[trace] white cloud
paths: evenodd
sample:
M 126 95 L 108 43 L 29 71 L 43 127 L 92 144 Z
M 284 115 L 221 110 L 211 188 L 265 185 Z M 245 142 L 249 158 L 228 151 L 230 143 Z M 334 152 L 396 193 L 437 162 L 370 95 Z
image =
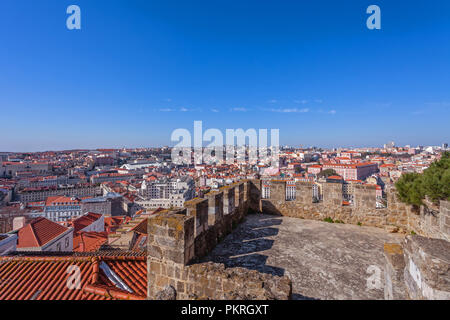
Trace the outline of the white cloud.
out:
M 305 113 L 309 112 L 309 109 L 307 108 L 300 109 L 296 108 L 285 108 L 283 109 L 270 109 L 268 110 L 272 112 L 289 113 Z
M 275 99 L 271 99 L 273 100 L 270 100 L 267 102 L 271 103 L 275 103 L 279 102 Z
M 300 104 L 304 104 L 308 103 L 308 100 L 294 100 L 294 103 Z
M 220 111 L 218 109 L 212 108 L 211 111 L 212 112 L 218 113 Z
M 248 110 L 247 108 L 237 107 L 236 108 L 232 108 L 231 111 L 236 112 L 247 112 Z
M 181 112 L 187 112 L 190 110 L 188 109 L 183 107 L 183 108 L 180 109 Z
M 176 110 L 169 108 L 168 108 L 162 108 L 158 110 L 161 112 L 172 112 Z
M 337 113 L 336 110 L 330 110 L 328 113 L 333 115 Z

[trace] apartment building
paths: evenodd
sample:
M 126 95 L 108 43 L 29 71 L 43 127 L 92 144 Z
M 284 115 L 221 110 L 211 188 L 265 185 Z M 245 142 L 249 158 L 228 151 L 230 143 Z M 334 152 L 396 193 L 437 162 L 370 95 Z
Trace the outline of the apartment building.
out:
M 80 200 L 76 198 L 72 197 L 57 196 L 55 197 L 50 197 L 46 200 L 43 214 L 46 218 L 56 222 L 60 222 L 69 220 L 79 216 L 82 214 L 82 205 Z
M 17 200 L 23 203 L 42 201 L 45 201 L 48 197 L 55 196 L 83 197 L 94 197 L 101 194 L 101 189 L 99 185 L 90 185 L 86 184 L 84 185 L 70 185 L 54 187 L 25 188 L 17 193 Z
M 195 184 L 193 178 L 187 176 L 175 179 L 170 179 L 164 178 L 157 180 L 145 180 L 142 184 L 140 192 L 140 198 L 135 202 L 144 208 L 153 209 L 158 208 L 183 207 L 185 202 L 194 198 L 195 192 Z
M 126 215 L 127 211 L 124 209 L 123 200 L 122 202 L 123 197 L 117 193 L 108 193 L 104 196 L 84 199 L 81 200 L 81 207 L 82 213 L 90 212 L 104 215 L 109 216 L 119 216 Z
M 325 163 L 323 166 L 323 170 L 329 169 L 333 169 L 339 176 L 343 177 L 344 180 L 363 180 L 369 176 L 377 172 L 378 170 L 378 165 L 375 163 L 366 162 L 366 163 L 347 164 L 337 163 Z
M 46 162 L 2 162 L 2 164 L 4 175 L 10 177 L 15 177 L 18 172 L 32 172 L 38 174 L 43 174 L 47 173 L 51 171 L 51 165 Z
M 130 174 L 110 173 L 99 173 L 90 177 L 90 181 L 92 184 L 96 184 L 104 182 L 124 181 L 128 181 L 136 177 L 135 176 L 134 174 Z

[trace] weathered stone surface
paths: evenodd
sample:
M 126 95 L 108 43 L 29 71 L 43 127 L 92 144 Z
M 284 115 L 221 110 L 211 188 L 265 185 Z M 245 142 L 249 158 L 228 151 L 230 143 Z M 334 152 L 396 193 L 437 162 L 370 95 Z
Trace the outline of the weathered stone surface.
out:
M 404 275 L 405 262 L 403 254 L 403 250 L 401 245 L 396 243 L 386 243 L 384 246 L 384 255 L 386 260 L 385 271 L 385 282 L 384 291 L 386 300 L 399 300 L 407 298 L 403 273 Z
M 170 286 L 166 286 L 165 288 L 156 294 L 155 300 L 176 300 L 176 291 L 174 287 Z
M 291 297 L 292 289 L 292 284 L 289 278 L 285 277 L 278 277 L 243 268 L 225 268 L 223 264 L 209 263 L 199 263 L 188 266 L 178 265 L 181 269 L 179 274 L 188 274 L 189 276 L 183 278 L 168 270 L 167 276 L 151 274 L 151 284 L 152 288 L 149 292 L 149 298 L 158 300 L 189 299 L 209 300 L 210 299 L 231 299 L 262 300 L 267 299 L 286 300 Z M 174 265 L 169 262 L 164 262 L 166 269 L 173 269 Z M 154 269 L 153 265 L 150 269 Z
M 207 194 L 206 199 L 195 199 L 187 203 L 185 209 L 174 211 L 166 210 L 150 217 L 148 227 L 148 296 L 153 298 L 168 285 L 176 289 L 177 299 L 286 299 L 292 296 L 297 299 L 380 299 L 384 297 L 391 299 L 403 298 L 405 290 L 402 285 L 406 284 L 412 298 L 446 297 L 448 282 L 448 264 L 445 259 L 432 254 L 426 242 L 408 246 L 404 253 L 405 257 L 412 257 L 408 266 L 408 258 L 401 259 L 401 251 L 396 244 L 404 236 L 396 234 L 389 234 L 384 230 L 401 233 L 413 230 L 423 235 L 447 239 L 450 234 L 450 207 L 447 201 L 441 202 L 440 208 L 416 210 L 399 202 L 393 191 L 387 188 L 388 208 L 375 209 L 375 188 L 366 186 L 356 186 L 354 196 L 355 202 L 353 206 L 342 206 L 342 184 L 323 183 L 324 200 L 320 203 L 312 203 L 313 183 L 296 183 L 296 199 L 286 202 L 286 181 L 271 181 L 270 199 L 261 199 L 261 180 L 246 180 Z M 381 283 L 386 283 L 385 287 L 369 288 L 368 279 L 374 270 L 379 270 Z M 321 220 L 326 218 L 364 226 L 356 226 L 308 221 L 302 219 Z M 244 224 L 239 225 L 248 212 L 266 212 L 277 216 L 250 215 Z M 217 246 L 231 231 L 235 230 L 225 241 Z M 375 229 L 367 226 L 377 226 L 385 229 Z M 224 263 L 227 267 L 221 264 L 214 264 L 207 261 Z M 212 254 L 199 263 L 212 250 Z M 388 245 L 383 248 L 385 242 L 393 243 Z
M 229 267 L 240 267 L 278 276 L 286 275 L 292 280 L 293 299 L 384 299 L 384 288 L 372 289 L 367 289 L 367 280 L 371 274 L 367 271 L 369 266 L 373 265 L 379 268 L 381 277 L 384 278 L 385 259 L 383 253 L 384 242 L 401 243 L 403 236 L 387 233 L 382 229 L 349 225 L 335 224 L 284 217 L 257 214 L 247 216 L 246 221 L 242 224 L 220 244 L 212 252 L 205 260 L 223 263 Z M 381 279 L 382 285 L 385 280 Z
M 185 206 L 187 210 L 187 216 L 193 216 L 195 220 L 194 227 L 194 237 L 196 237 L 208 229 L 208 199 L 200 199 L 196 198 L 196 199 L 186 202 Z
M 346 223 L 386 228 L 391 232 L 408 232 L 413 231 L 418 234 L 434 238 L 439 238 L 450 241 L 450 206 L 448 201 L 441 201 L 440 208 L 436 206 L 432 211 L 423 207 L 415 213 L 413 207 L 406 205 L 399 201 L 394 187 L 386 186 L 387 202 L 387 208 L 376 209 L 376 187 L 369 185 L 354 185 L 353 190 L 354 205 L 348 206 L 343 206 L 343 187 L 341 183 L 322 183 L 323 202 L 317 203 L 312 203 L 312 183 L 296 183 L 296 201 L 286 201 L 285 197 L 286 189 L 286 181 L 276 180 L 270 183 L 270 199 L 261 199 L 255 196 L 253 201 L 260 201 L 260 212 L 271 214 L 315 220 L 322 220 L 327 217 L 336 220 L 340 220 Z M 260 192 L 260 187 L 254 187 L 254 192 Z M 258 180 L 251 182 L 256 185 Z
M 404 274 L 408 294 L 411 299 L 450 299 L 450 242 L 440 239 L 432 239 L 419 236 L 408 236 L 405 241 L 404 248 L 404 255 L 406 264 Z

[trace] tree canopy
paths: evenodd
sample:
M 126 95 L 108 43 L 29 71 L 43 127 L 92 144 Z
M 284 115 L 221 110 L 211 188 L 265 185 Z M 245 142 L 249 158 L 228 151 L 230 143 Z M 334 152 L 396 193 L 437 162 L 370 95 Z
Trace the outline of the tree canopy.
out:
M 395 185 L 399 197 L 402 202 L 413 205 L 418 206 L 422 205 L 422 201 L 426 196 L 435 203 L 437 203 L 441 200 L 450 200 L 450 152 L 444 152 L 440 160 L 431 164 L 422 174 L 414 173 L 407 173 L 402 175 Z
M 319 178 L 322 177 L 328 178 L 330 176 L 337 175 L 336 171 L 332 169 L 326 169 L 322 171 L 316 176 L 319 177 Z

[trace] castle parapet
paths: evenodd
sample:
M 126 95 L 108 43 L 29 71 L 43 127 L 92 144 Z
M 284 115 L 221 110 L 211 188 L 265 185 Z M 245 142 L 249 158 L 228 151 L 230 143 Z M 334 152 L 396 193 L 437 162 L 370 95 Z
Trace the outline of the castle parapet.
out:
M 148 257 L 165 261 L 170 261 L 174 263 L 186 265 L 194 258 L 194 242 L 195 236 L 194 232 L 195 220 L 195 216 L 188 216 L 186 208 L 185 210 L 173 211 L 166 210 L 149 217 L 148 222 Z
M 376 186 L 372 185 L 364 185 L 356 184 L 354 187 L 354 203 L 356 208 L 363 209 L 375 209 L 376 207 Z
M 223 211 L 224 217 L 233 213 L 235 209 L 235 188 L 232 186 L 227 186 L 220 189 L 220 191 L 222 191 L 224 196 L 223 197 L 224 201 L 223 204 Z
M 224 200 L 224 196 L 223 192 L 213 191 L 212 191 L 205 195 L 208 202 L 208 223 L 211 227 L 217 224 L 222 220 L 223 216 Z
M 310 182 L 302 182 L 300 181 L 295 183 L 296 191 L 295 202 L 303 204 L 308 204 L 312 203 L 313 197 L 313 191 L 314 183 Z
M 324 183 L 322 187 L 323 189 L 323 201 L 324 205 L 339 207 L 342 206 L 343 196 L 343 187 L 341 183 Z
M 209 203 L 207 199 L 201 199 L 197 198 L 192 200 L 185 203 L 185 205 L 187 212 L 187 216 L 192 216 L 195 218 L 194 231 L 194 237 L 197 237 L 208 229 L 208 220 Z

